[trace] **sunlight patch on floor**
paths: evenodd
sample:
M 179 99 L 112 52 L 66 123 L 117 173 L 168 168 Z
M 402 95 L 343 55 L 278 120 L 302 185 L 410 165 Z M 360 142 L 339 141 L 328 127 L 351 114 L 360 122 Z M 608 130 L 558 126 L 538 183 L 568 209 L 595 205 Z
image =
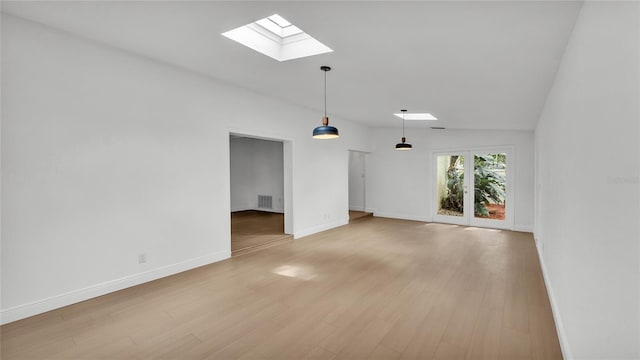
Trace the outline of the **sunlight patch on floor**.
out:
M 501 232 L 504 230 L 496 229 L 487 228 L 475 227 L 467 227 L 463 230 L 468 231 L 476 231 L 480 230 L 490 232 Z
M 313 271 L 307 268 L 301 266 L 291 265 L 283 265 L 276 268 L 272 271 L 275 274 L 288 277 L 296 278 L 307 281 L 315 278 L 318 276 Z

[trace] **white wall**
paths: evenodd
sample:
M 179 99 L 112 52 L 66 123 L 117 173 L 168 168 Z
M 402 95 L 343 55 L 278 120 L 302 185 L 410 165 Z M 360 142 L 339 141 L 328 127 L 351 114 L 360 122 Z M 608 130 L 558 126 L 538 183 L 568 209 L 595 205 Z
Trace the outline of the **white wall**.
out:
M 232 212 L 253 209 L 253 196 L 255 193 L 255 188 L 253 178 L 253 144 L 246 141 L 242 141 L 238 138 L 230 137 L 230 189 L 231 193 L 230 204 Z
M 367 153 L 356 151 L 349 151 L 349 209 L 357 211 L 365 211 L 366 201 L 366 161 Z
M 373 134 L 374 149 L 371 158 L 371 165 L 368 173 L 372 180 L 370 196 L 367 200 L 376 215 L 380 216 L 428 221 L 432 220 L 434 205 L 433 193 L 435 179 L 432 152 L 440 150 L 507 146 L 513 146 L 515 154 L 514 215 L 514 229 L 522 231 L 533 231 L 534 175 L 533 132 L 523 131 L 486 131 L 452 130 L 406 129 L 407 142 L 413 144 L 413 151 L 395 151 L 395 144 L 400 140 L 399 129 L 374 129 Z
M 288 140 L 292 149 L 293 232 L 296 238 L 348 222 L 348 149 L 370 150 L 367 128 L 333 117 L 331 123 L 340 129 L 340 139 L 322 142 L 311 138 L 311 130 L 320 123 L 322 113 L 302 108 L 211 80 L 202 76 L 57 31 L 50 28 L 2 14 L 2 322 L 7 322 L 182 270 L 226 258 L 230 253 L 230 207 L 229 132 Z M 137 264 L 139 253 L 147 253 L 147 264 Z M 308 71 L 318 71 L 314 64 Z
M 536 221 L 536 236 L 565 356 L 570 359 L 640 359 L 640 285 L 639 221 L 640 217 L 639 165 L 640 151 L 640 4 L 636 2 L 585 2 L 578 19 L 536 130 L 537 198 Z
M 283 142 L 251 138 L 231 136 L 230 141 L 230 169 L 231 191 L 231 211 L 261 210 L 284 213 L 284 179 Z M 272 195 L 273 209 L 258 209 L 258 195 Z

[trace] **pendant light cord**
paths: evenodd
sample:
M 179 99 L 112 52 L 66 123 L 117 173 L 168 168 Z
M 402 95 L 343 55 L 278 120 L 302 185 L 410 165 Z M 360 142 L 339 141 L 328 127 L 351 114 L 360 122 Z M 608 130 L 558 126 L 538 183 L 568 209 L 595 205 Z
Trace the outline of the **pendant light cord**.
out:
M 327 117 L 326 109 L 327 107 L 327 99 L 326 82 L 327 72 L 325 69 L 324 74 L 324 117 Z
M 405 110 L 402 110 L 402 118 L 403 122 L 402 133 L 403 139 L 405 136 Z

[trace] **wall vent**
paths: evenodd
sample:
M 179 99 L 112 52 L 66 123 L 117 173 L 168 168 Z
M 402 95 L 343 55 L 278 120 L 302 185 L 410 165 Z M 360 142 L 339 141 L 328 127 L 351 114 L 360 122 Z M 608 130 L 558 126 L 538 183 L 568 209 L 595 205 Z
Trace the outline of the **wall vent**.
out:
M 267 209 L 273 209 L 272 202 L 272 196 L 270 195 L 258 195 L 258 208 Z

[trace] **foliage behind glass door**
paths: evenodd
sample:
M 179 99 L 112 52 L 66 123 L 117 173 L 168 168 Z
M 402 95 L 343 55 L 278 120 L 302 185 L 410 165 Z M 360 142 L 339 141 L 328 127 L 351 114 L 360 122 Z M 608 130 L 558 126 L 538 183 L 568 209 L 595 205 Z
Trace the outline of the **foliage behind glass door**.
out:
M 506 194 L 506 153 L 495 153 L 493 154 L 474 154 L 474 213 L 475 217 L 503 220 Z M 438 215 L 463 216 L 464 212 L 464 155 L 447 155 L 438 157 Z

